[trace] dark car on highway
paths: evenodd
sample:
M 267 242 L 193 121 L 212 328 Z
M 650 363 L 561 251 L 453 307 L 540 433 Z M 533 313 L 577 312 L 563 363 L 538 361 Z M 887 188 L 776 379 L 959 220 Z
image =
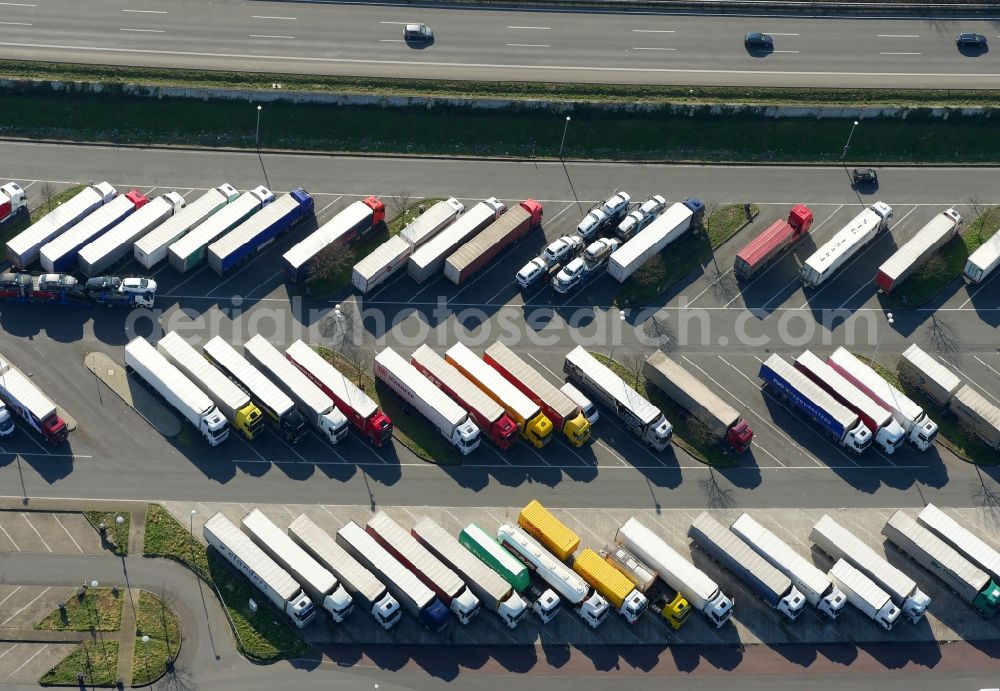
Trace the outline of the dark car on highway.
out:
M 759 32 L 748 32 L 745 36 L 744 45 L 749 50 L 765 51 L 773 49 L 773 40 L 771 36 L 767 34 Z
M 985 36 L 977 33 L 966 32 L 958 34 L 956 41 L 958 48 L 963 49 L 981 50 L 987 48 L 987 40 Z

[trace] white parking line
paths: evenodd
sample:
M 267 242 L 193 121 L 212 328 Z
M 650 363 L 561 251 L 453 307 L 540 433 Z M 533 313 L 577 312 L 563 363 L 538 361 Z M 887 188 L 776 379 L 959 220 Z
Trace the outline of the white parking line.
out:
M 16 586 L 14 590 L 10 593 L 2 600 L 0 600 L 0 606 L 3 606 L 2 605 L 22 588 L 22 586 Z
M 49 644 L 44 644 L 32 655 L 23 663 L 12 672 L 6 679 L 8 681 L 13 678 L 16 674 L 46 649 L 49 647 Z
M 19 553 L 21 550 L 3 526 L 4 525 L 0 524 L 0 529 L 15 548 Z
M 56 514 L 52 514 L 53 517 L 60 526 L 71 540 L 81 554 L 84 554 L 82 549 L 75 539 L 69 532 L 59 519 Z
M 52 550 L 36 528 L 30 521 L 24 513 L 21 513 L 20 515 L 36 534 L 39 538 L 43 545 L 44 545 L 48 552 L 52 553 Z
M 33 599 L 26 605 L 17 611 L 1 623 L 0 622 L 0 627 L 5 626 L 22 612 L 30 607 L 39 599 L 52 588 L 50 587 L 46 587 Z

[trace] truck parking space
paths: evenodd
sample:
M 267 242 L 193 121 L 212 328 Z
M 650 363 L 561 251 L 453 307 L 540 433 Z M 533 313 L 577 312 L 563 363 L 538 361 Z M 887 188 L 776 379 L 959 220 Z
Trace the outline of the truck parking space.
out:
M 81 513 L 55 513 L 35 511 L 6 511 L 0 511 L 0 551 L 40 553 L 87 554 L 100 554 L 104 552 L 98 533 Z

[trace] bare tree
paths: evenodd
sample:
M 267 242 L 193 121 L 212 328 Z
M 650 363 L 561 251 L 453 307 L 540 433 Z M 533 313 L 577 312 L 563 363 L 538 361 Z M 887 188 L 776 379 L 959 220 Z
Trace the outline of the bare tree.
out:
M 40 192 L 41 192 L 43 203 L 47 213 L 52 210 L 52 201 L 56 193 L 53 186 L 50 182 L 46 181 L 42 184 Z

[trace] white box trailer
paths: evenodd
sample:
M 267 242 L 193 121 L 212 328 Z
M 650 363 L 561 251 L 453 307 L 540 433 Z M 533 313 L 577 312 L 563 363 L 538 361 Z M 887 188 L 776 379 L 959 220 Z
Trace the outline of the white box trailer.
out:
M 996 582 L 1000 584 L 1000 552 L 975 535 L 966 527 L 934 505 L 929 503 L 917 516 L 917 521 L 930 530 L 974 564 L 988 573 Z
M 260 186 L 242 193 L 239 198 L 233 201 L 212 215 L 168 247 L 168 257 L 172 266 L 178 271 L 183 273 L 198 265 L 205 257 L 206 249 L 211 243 L 240 224 L 275 199 L 275 195 L 266 187 Z
M 195 201 L 188 204 L 185 209 L 177 213 L 154 230 L 136 242 L 133 249 L 134 257 L 144 268 L 149 269 L 167 258 L 168 248 L 197 226 L 201 224 L 212 215 L 241 195 L 232 185 L 225 183 L 217 187 L 209 190 Z
M 878 290 L 888 293 L 904 282 L 915 271 L 957 235 L 962 224 L 962 218 L 955 209 L 951 208 L 939 213 L 879 267 L 874 280 Z
M 824 515 L 811 530 L 810 538 L 815 545 L 834 560 L 844 560 L 861 571 L 892 596 L 893 600 L 901 609 L 904 616 L 913 623 L 917 623 L 923 617 L 931 599 L 919 589 L 914 581 L 900 570 L 892 565 L 872 548 L 838 523 L 828 515 Z
M 566 356 L 564 363 L 564 372 L 574 384 L 589 392 L 623 421 L 627 429 L 657 452 L 669 447 L 673 431 L 672 425 L 660 410 L 627 384 L 609 368 L 598 361 L 580 345 Z
M 86 187 L 72 198 L 58 206 L 29 227 L 8 241 L 6 245 L 7 258 L 16 268 L 24 270 L 38 259 L 40 248 L 54 238 L 67 231 L 96 209 L 117 197 L 117 190 L 106 181 Z
M 244 533 L 221 513 L 217 513 L 203 524 L 203 535 L 207 543 L 262 592 L 277 609 L 287 615 L 297 628 L 305 628 L 313 619 L 316 613 L 315 606 L 296 581 Z
M 749 546 L 703 510 L 691 524 L 688 533 L 689 537 L 714 560 L 727 568 L 743 581 L 753 594 L 769 606 L 783 614 L 787 619 L 795 621 L 804 609 L 806 599 L 788 577 L 753 551 Z
M 615 541 L 626 548 L 647 565 L 653 568 L 664 582 L 687 599 L 691 606 L 703 613 L 716 628 L 720 628 L 731 618 L 734 601 L 723 593 L 716 582 L 678 553 L 663 540 L 635 518 L 631 517 L 617 531 Z
M 398 602 L 389 592 L 386 586 L 370 571 L 356 560 L 325 531 L 317 525 L 306 515 L 302 514 L 292 522 L 288 529 L 289 536 L 316 561 L 335 576 L 354 600 L 366 607 L 379 625 L 386 630 L 395 625 L 401 617 L 402 610 Z
M 846 596 L 849 602 L 866 616 L 874 621 L 887 631 L 892 630 L 900 615 L 900 611 L 894 604 L 889 595 L 867 576 L 843 559 L 838 559 L 828 574 L 831 580 Z
M 334 445 L 348 435 L 349 429 L 347 418 L 338 410 L 333 400 L 329 397 L 279 351 L 262 336 L 258 334 L 244 345 L 244 354 L 248 361 L 263 372 L 286 394 L 294 400 L 299 410 L 319 433 L 321 437 Z
M 427 516 L 422 516 L 410 531 L 414 537 L 443 562 L 455 570 L 472 591 L 487 608 L 496 613 L 508 628 L 514 629 L 526 615 L 528 607 L 511 585 L 461 544 L 457 538 L 447 532 Z
M 888 228 L 893 215 L 892 208 L 880 200 L 858 215 L 832 238 L 807 258 L 800 271 L 800 279 L 805 286 L 815 288 L 827 280 L 859 251 L 875 239 L 882 230 Z
M 342 622 L 353 609 L 353 602 L 350 596 L 334 575 L 314 559 L 257 508 L 253 508 L 241 521 L 242 530 L 249 536 L 254 543 L 299 583 L 312 601 L 322 607 L 335 622 Z
M 405 401 L 412 406 L 426 419 L 463 455 L 468 455 L 480 445 L 480 431 L 467 412 L 424 376 L 421 372 L 392 349 L 387 347 L 375 357 L 373 369 L 376 378 L 388 386 Z
M 429 278 L 442 272 L 446 259 L 462 245 L 494 222 L 506 209 L 506 205 L 494 196 L 477 204 L 432 238 L 419 246 L 407 260 L 407 273 L 418 283 L 422 283 Z
M 744 512 L 730 527 L 730 530 L 766 561 L 790 578 L 795 587 L 801 592 L 812 605 L 832 619 L 837 619 L 847 602 L 843 593 L 835 586 L 827 575 L 793 549 L 776 535 Z
M 973 285 L 981 284 L 1000 264 L 1000 233 L 996 233 L 969 256 L 963 271 L 963 278 Z
M 452 196 L 445 200 L 439 201 L 421 214 L 401 231 L 399 236 L 414 248 L 419 247 L 428 241 L 459 218 L 465 208 L 463 203 Z
M 124 260 L 132 253 L 135 243 L 187 206 L 184 198 L 174 190 L 154 199 L 106 233 L 81 249 L 77 258 L 80 271 L 88 277 L 93 277 L 101 274 Z
M 72 270 L 78 264 L 78 252 L 83 247 L 111 230 L 148 202 L 147 198 L 136 188 L 114 199 L 93 212 L 69 229 L 41 247 L 39 251 L 39 260 L 44 272 L 63 272 Z
M 211 446 L 217 446 L 227 439 L 229 434 L 228 422 L 213 401 L 184 374 L 142 337 L 137 337 L 125 347 L 125 365 L 136 373 L 202 434 Z
M 911 344 L 902 354 L 899 364 L 900 374 L 910 380 L 929 396 L 939 405 L 946 406 L 963 383 L 957 376 L 915 344 Z
M 679 238 L 690 229 L 692 219 L 695 211 L 687 204 L 678 202 L 672 205 L 644 229 L 617 249 L 611 256 L 608 263 L 608 273 L 619 282 L 623 282 L 650 259 Z
M 409 533 L 385 513 L 379 510 L 366 524 L 366 530 L 381 545 L 405 565 L 413 570 L 416 576 L 436 594 L 450 609 L 462 624 L 467 624 L 480 611 L 481 603 L 454 571 L 443 563 L 422 545 Z

